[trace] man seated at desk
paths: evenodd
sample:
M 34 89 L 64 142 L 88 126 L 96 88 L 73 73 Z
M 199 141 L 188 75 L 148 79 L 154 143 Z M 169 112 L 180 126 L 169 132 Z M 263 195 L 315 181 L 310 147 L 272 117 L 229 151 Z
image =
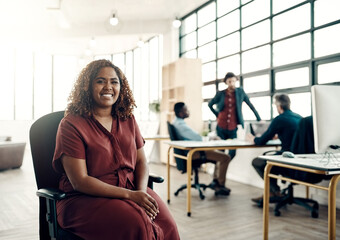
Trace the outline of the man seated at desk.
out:
M 213 188 L 217 195 L 229 195 L 231 189 L 225 187 L 226 175 L 227 169 L 231 159 L 229 155 L 222 152 L 221 151 L 211 150 L 212 151 L 195 152 L 192 158 L 193 160 L 201 158 L 201 154 L 204 154 L 206 158 L 215 163 L 215 166 L 212 183 L 209 184 L 209 187 Z M 177 136 L 182 140 L 202 141 L 202 137 L 200 135 L 187 125 L 184 119 L 189 117 L 189 111 L 184 102 L 179 102 L 174 105 L 174 110 L 176 117 L 172 124 L 173 124 L 176 130 Z
M 247 140 L 255 143 L 255 145 L 263 145 L 273 138 L 277 135 L 280 140 L 282 145 L 281 150 L 276 153 L 278 155 L 285 151 L 289 151 L 294 134 L 302 117 L 295 113 L 290 110 L 290 105 L 291 103 L 288 95 L 284 94 L 278 94 L 274 96 L 274 103 L 279 114 L 278 116 L 273 119 L 266 132 L 260 137 L 256 137 L 250 134 L 246 136 Z M 273 178 L 270 178 L 270 203 L 274 203 L 280 200 L 281 196 L 280 188 L 277 183 L 277 179 Z M 258 158 L 255 158 L 252 162 L 253 166 L 263 180 L 264 174 L 264 170 L 266 165 L 266 161 Z M 271 173 L 284 175 L 287 169 L 278 167 L 272 167 Z M 261 204 L 263 200 L 263 196 L 259 197 L 250 199 L 257 204 Z

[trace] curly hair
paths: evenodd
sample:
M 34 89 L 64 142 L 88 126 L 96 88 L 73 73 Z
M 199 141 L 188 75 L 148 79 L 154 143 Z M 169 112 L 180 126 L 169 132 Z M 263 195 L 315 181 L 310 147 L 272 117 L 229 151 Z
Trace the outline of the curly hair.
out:
M 92 85 L 93 81 L 96 77 L 101 69 L 105 67 L 110 67 L 114 69 L 120 81 L 120 92 L 117 100 L 114 104 L 112 108 L 111 116 L 117 117 L 124 120 L 131 117 L 134 107 L 136 107 L 135 101 L 131 90 L 129 86 L 126 78 L 122 71 L 110 61 L 102 59 L 104 60 L 99 60 L 93 61 L 86 66 L 80 73 L 75 83 L 68 99 L 69 102 L 65 111 L 65 115 L 71 114 L 83 116 L 93 116 L 93 106 Z

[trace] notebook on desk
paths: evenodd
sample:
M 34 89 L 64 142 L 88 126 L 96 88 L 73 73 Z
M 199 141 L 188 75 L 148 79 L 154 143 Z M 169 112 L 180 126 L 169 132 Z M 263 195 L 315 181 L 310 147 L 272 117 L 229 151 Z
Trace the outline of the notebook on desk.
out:
M 263 132 L 264 134 L 268 128 L 270 124 L 270 122 L 254 122 L 249 124 L 250 128 L 250 133 L 256 137 L 258 137 L 262 136 Z

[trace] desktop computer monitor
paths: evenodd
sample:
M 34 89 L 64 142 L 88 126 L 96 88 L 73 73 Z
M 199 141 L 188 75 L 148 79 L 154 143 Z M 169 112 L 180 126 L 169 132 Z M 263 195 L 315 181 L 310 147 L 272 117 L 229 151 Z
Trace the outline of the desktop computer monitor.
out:
M 311 89 L 312 105 L 313 127 L 314 134 L 315 152 L 318 153 L 324 153 L 331 148 L 335 149 L 340 147 L 340 105 L 339 107 L 340 100 L 340 85 L 314 85 Z

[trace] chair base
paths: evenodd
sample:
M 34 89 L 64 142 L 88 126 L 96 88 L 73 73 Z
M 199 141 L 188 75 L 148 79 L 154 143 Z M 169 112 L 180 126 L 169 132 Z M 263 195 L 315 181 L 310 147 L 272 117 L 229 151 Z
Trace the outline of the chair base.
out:
M 307 210 L 311 211 L 311 217 L 314 218 L 318 218 L 319 214 L 318 209 L 319 211 L 319 205 L 317 201 L 311 199 L 305 198 L 303 198 L 293 197 L 293 186 L 290 184 L 287 188 L 283 190 L 283 193 L 287 193 L 285 197 L 283 197 L 281 201 L 276 204 L 274 211 L 275 216 L 280 216 L 281 214 L 280 210 L 279 209 L 288 204 L 296 204 L 306 208 Z
M 205 191 L 205 189 L 209 186 L 205 184 L 195 183 L 193 184 L 191 184 L 191 188 L 194 188 L 198 190 L 199 192 L 199 196 L 201 200 L 204 200 L 205 199 L 205 195 L 203 194 L 202 189 Z M 183 184 L 174 194 L 176 196 L 178 196 L 179 192 L 185 189 L 187 189 L 187 184 Z

